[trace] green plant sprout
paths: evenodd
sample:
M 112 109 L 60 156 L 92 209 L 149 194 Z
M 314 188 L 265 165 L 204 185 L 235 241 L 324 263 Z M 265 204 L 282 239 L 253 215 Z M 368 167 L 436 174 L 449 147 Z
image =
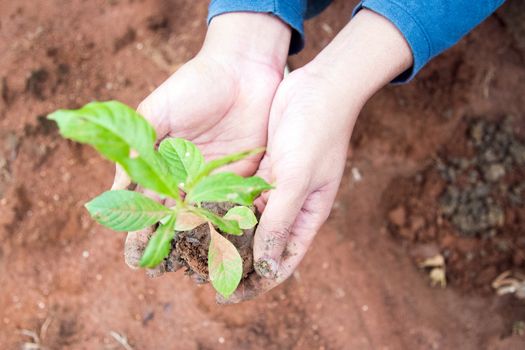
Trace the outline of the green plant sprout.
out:
M 113 190 L 105 192 L 85 205 L 91 216 L 99 223 L 115 231 L 136 231 L 158 224 L 140 260 L 140 266 L 151 268 L 161 263 L 170 253 L 172 242 L 177 232 L 190 230 L 207 222 L 210 230 L 210 243 L 208 253 L 209 279 L 218 293 L 227 298 L 234 292 L 241 280 L 243 272 L 242 259 L 235 246 L 215 229 L 231 235 L 243 235 L 243 229 L 253 228 L 258 222 L 250 207 L 262 192 L 273 187 L 260 177 L 243 177 L 230 172 L 213 172 L 218 168 L 264 151 L 260 148 L 230 155 L 207 162 L 197 147 L 189 141 L 179 138 L 165 138 L 156 150 L 156 132 L 146 119 L 131 108 L 117 101 L 103 102 L 92 102 L 77 110 L 58 110 L 47 117 L 57 123 L 62 137 L 90 145 L 106 158 L 120 165 L 137 185 L 155 192 L 162 197 L 175 199 L 176 205 L 169 208 L 137 192 L 125 190 Z M 201 202 L 230 202 L 238 204 L 221 217 L 201 207 Z

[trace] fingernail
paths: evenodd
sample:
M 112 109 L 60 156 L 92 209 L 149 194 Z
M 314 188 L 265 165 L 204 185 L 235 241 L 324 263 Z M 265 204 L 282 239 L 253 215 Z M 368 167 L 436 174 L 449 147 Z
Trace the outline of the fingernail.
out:
M 277 262 L 274 259 L 266 257 L 267 258 L 262 258 L 257 261 L 254 265 L 254 267 L 257 273 L 258 274 L 262 277 L 269 279 L 274 279 L 276 275 L 278 266 Z
M 120 177 L 117 173 L 114 180 L 114 181 L 111 187 L 111 190 L 115 190 L 120 189 L 119 182 L 120 179 L 118 178 Z
M 130 183 L 128 178 L 127 175 L 117 174 L 115 178 L 114 182 L 112 185 L 111 190 L 116 190 L 125 189 L 129 184 Z

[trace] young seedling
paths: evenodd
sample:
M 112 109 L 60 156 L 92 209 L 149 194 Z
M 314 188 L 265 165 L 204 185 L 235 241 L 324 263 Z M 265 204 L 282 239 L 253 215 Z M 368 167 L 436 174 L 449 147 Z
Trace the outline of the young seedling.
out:
M 244 229 L 254 228 L 258 221 L 249 207 L 262 192 L 273 187 L 260 177 L 242 177 L 230 172 L 213 172 L 218 168 L 261 152 L 261 148 L 230 155 L 207 162 L 197 147 L 189 141 L 178 138 L 165 138 L 156 150 L 156 133 L 152 126 L 133 109 L 117 101 L 92 102 L 77 110 L 59 110 L 49 115 L 49 119 L 56 121 L 63 137 L 92 146 L 105 157 L 121 166 L 127 173 L 132 181 L 143 188 L 155 191 L 160 197 L 173 199 L 176 204 L 172 207 L 167 207 L 137 192 L 125 190 L 107 191 L 86 204 L 86 208 L 94 219 L 101 224 L 116 231 L 135 231 L 157 225 L 156 232 L 152 235 L 140 261 L 140 266 L 151 268 L 161 263 L 169 255 L 173 240 L 178 232 L 191 230 L 200 225 L 208 223 L 211 237 L 208 252 L 208 267 L 209 279 L 218 293 L 227 298 L 235 291 L 243 276 L 243 261 L 235 246 L 221 234 L 242 235 Z M 229 202 L 238 204 L 221 217 L 202 207 L 202 202 Z

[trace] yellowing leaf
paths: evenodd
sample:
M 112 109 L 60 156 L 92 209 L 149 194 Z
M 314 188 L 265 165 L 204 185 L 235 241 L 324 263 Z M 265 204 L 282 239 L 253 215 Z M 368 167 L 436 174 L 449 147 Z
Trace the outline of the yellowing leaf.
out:
M 197 215 L 201 216 L 203 218 L 207 221 L 212 223 L 212 224 L 217 226 L 222 232 L 234 235 L 242 235 L 243 233 L 242 229 L 239 226 L 238 222 L 233 220 L 228 220 L 223 218 L 204 208 L 190 207 L 190 210 Z
M 228 298 L 236 289 L 242 279 L 243 269 L 242 258 L 234 245 L 227 239 L 221 235 L 214 229 L 213 225 L 209 224 L 211 239 L 208 254 L 208 262 L 209 278 L 216 291 L 225 298 Z
M 204 218 L 193 213 L 185 210 L 178 212 L 175 227 L 175 231 L 188 231 L 193 229 L 198 226 L 205 223 L 206 221 Z

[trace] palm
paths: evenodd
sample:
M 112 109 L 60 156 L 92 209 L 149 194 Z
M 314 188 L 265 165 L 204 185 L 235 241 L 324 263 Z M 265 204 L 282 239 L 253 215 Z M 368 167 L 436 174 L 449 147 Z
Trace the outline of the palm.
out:
M 268 118 L 272 99 L 283 74 L 261 63 L 244 62 L 240 65 L 227 59 L 222 60 L 198 57 L 185 65 L 147 98 L 141 105 L 140 111 L 155 124 L 160 138 L 168 136 L 185 138 L 197 144 L 207 159 L 216 158 L 231 153 L 266 145 Z M 252 159 L 237 163 L 232 170 L 244 175 L 252 175 L 256 170 L 259 162 Z
M 181 68 L 143 101 L 138 109 L 155 127 L 159 141 L 166 137 L 179 137 L 195 142 L 208 160 L 232 153 L 266 145 L 268 120 L 272 99 L 283 74 L 266 65 L 255 62 L 234 62 L 230 59 L 212 58 L 198 56 Z M 125 262 L 131 267 L 138 266 L 143 251 L 151 233 L 151 229 L 129 233 L 125 245 Z M 230 166 L 228 170 L 246 176 L 254 174 L 258 167 L 260 158 L 251 157 Z M 114 188 L 124 188 L 130 179 L 124 179 L 122 170 L 118 168 Z M 163 267 L 159 266 L 148 273 L 155 275 L 163 272 Z

